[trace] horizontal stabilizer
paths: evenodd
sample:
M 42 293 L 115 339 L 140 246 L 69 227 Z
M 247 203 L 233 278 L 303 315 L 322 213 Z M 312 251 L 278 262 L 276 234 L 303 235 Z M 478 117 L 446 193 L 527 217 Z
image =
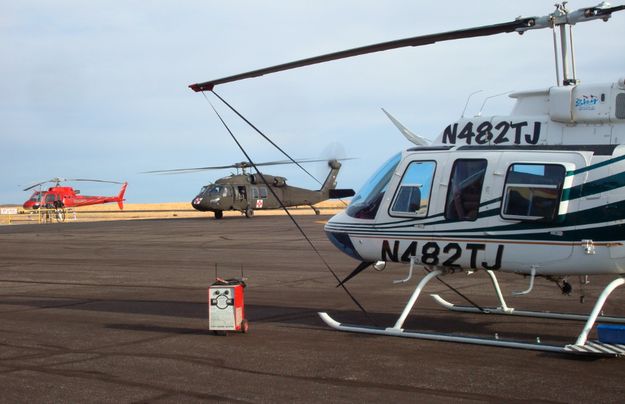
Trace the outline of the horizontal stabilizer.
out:
M 329 192 L 329 198 L 333 199 L 351 197 L 355 195 L 355 193 L 353 189 L 330 189 Z

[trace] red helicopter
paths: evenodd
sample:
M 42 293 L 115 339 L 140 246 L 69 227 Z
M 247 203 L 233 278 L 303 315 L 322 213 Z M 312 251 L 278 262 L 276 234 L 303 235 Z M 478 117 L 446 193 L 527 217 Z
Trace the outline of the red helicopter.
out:
M 31 196 L 23 205 L 23 209 L 38 209 L 42 207 L 53 209 L 61 209 L 114 202 L 116 201 L 121 211 L 123 208 L 124 195 L 127 187 L 127 182 L 121 182 L 87 179 L 71 179 L 53 178 L 53 179 L 41 182 L 30 186 L 24 189 L 24 192 L 47 183 L 54 183 L 55 185 L 45 190 L 37 190 Z M 68 181 L 82 181 L 122 184 L 121 190 L 117 196 L 88 196 L 80 195 L 80 191 L 68 186 L 60 186 L 60 183 Z

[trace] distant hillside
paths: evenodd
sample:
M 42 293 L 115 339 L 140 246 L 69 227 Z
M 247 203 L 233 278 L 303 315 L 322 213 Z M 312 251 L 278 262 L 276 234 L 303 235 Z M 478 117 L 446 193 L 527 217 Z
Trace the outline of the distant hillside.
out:
M 189 202 L 136 204 L 131 203 L 125 204 L 124 210 L 120 210 L 115 203 L 88 206 L 66 210 L 65 222 L 69 223 L 74 222 L 106 221 L 113 220 L 169 219 L 178 218 L 202 218 L 214 220 L 211 212 L 200 212 L 192 208 Z M 40 211 L 25 211 L 18 205 L 0 205 L 4 208 L 17 208 L 19 214 L 0 214 L 0 225 L 9 224 L 35 224 L 43 221 L 47 221 Z M 347 203 L 336 200 L 328 200 L 315 205 L 325 216 L 335 214 L 347 207 Z M 291 214 L 300 215 L 311 215 L 315 212 L 308 206 L 297 206 L 288 209 Z M 284 211 L 280 209 L 256 210 L 254 216 L 275 215 L 284 215 Z M 241 216 L 242 212 L 234 211 L 226 211 L 223 216 Z M 57 222 L 53 217 L 52 222 Z

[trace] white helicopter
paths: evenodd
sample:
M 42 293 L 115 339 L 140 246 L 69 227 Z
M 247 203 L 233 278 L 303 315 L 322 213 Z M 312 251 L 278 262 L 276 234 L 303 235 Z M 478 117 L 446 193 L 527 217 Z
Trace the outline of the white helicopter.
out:
M 321 318 L 331 327 L 343 331 L 567 353 L 619 356 L 625 355 L 625 344 L 587 340 L 596 320 L 625 325 L 625 318 L 599 316 L 605 302 L 613 290 L 625 283 L 625 144 L 621 144 L 625 138 L 625 77 L 608 84 L 581 84 L 576 78 L 571 46 L 573 25 L 598 19 L 607 21 L 614 12 L 625 10 L 625 6 L 612 6 L 604 2 L 596 6 L 568 12 L 565 3 L 557 4 L 554 13 L 541 17 L 519 18 L 509 22 L 386 42 L 287 63 L 189 86 L 196 91 L 212 91 L 215 85 L 323 62 L 407 46 L 420 46 L 442 41 L 545 28 L 553 29 L 558 86 L 509 94 L 517 102 L 509 115 L 462 118 L 446 127 L 433 143 L 415 135 L 389 115 L 393 122 L 416 146 L 393 156 L 367 181 L 345 211 L 331 218 L 324 228 L 335 247 L 362 262 L 343 282 L 370 266 L 381 270 L 387 261 L 410 264 L 408 280 L 417 264 L 430 271 L 418 284 L 396 323 L 388 328 L 343 324 L 320 312 Z M 564 346 L 417 332 L 403 329 L 403 324 L 427 283 L 437 276 L 484 270 L 490 277 L 501 306 L 485 309 L 455 305 L 436 295 L 435 300 L 448 309 L 463 312 L 480 312 L 548 318 L 586 320 L 585 324 L 575 343 Z M 569 287 L 566 276 L 614 275 L 615 279 L 606 286 L 588 316 L 560 313 L 515 310 L 506 304 L 497 281 L 497 270 L 529 276 L 529 287 L 522 294 L 530 293 L 538 276 L 559 282 L 565 292 Z M 560 50 L 556 45 L 556 33 L 560 38 Z

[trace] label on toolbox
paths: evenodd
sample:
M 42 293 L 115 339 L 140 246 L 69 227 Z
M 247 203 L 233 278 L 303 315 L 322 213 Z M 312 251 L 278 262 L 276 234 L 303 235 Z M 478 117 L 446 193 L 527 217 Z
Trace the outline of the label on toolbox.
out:
M 236 330 L 235 320 L 234 288 L 228 287 L 214 287 L 214 286 L 209 289 L 209 328 L 212 330 Z

